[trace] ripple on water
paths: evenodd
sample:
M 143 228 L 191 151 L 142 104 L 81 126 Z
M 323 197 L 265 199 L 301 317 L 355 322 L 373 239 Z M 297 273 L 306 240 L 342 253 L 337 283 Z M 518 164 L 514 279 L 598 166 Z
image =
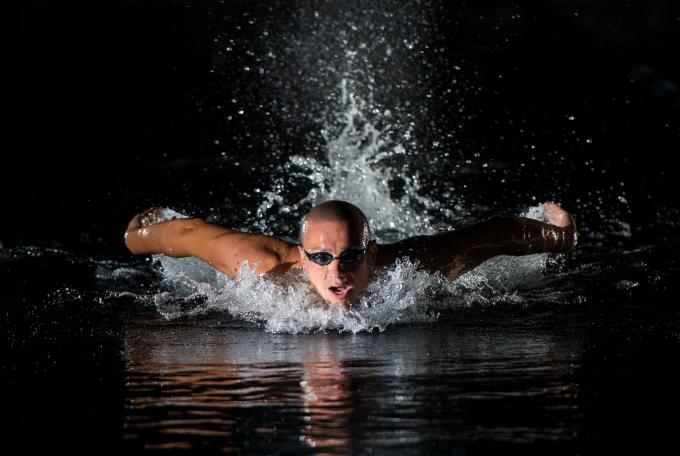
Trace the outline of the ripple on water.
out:
M 391 336 L 381 333 L 353 335 L 326 334 L 268 335 L 256 329 L 230 326 L 178 326 L 171 335 L 166 326 L 130 325 L 126 339 L 129 364 L 126 431 L 127 438 L 148 445 L 169 445 L 187 441 L 191 447 L 227 447 L 242 444 L 245 437 L 257 448 L 274 444 L 299 451 L 307 447 L 328 448 L 334 451 L 371 445 L 376 448 L 405 447 L 416 442 L 570 442 L 575 436 L 574 423 L 581 414 L 574 401 L 578 390 L 573 378 L 576 367 L 572 359 L 577 348 L 573 340 L 546 335 L 482 330 L 456 331 L 451 325 L 426 332 L 422 326 L 398 328 Z

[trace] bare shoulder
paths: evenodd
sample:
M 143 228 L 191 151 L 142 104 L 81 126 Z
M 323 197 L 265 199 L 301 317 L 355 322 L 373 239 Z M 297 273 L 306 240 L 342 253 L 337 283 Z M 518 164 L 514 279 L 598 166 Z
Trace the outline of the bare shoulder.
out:
M 242 264 L 246 261 L 250 267 L 255 266 L 256 274 L 277 273 L 283 273 L 291 269 L 301 267 L 297 245 L 273 236 L 246 233 L 235 231 L 221 233 L 211 241 L 211 265 L 230 276 L 237 274 Z
M 429 243 L 428 240 L 432 236 L 423 236 L 425 235 L 407 238 L 390 244 L 379 244 L 375 260 L 376 266 L 388 266 L 392 264 L 399 258 L 407 257 L 413 260 L 420 260 L 428 248 Z

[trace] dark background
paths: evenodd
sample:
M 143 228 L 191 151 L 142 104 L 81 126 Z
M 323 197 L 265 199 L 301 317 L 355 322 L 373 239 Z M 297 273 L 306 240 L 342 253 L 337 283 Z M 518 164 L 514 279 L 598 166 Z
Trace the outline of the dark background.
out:
M 247 41 L 242 12 L 255 10 L 272 22 L 289 14 L 285 2 L 263 3 L 274 7 L 269 11 L 245 1 L 117 1 L 24 1 L 14 4 L 10 17 L 10 51 L 6 60 L 8 121 L 3 157 L 3 216 L 0 222 L 0 240 L 4 245 L 41 244 L 124 253 L 119 237 L 131 215 L 151 205 L 168 205 L 198 214 L 205 213 L 232 191 L 268 181 L 266 173 L 233 165 L 241 159 L 278 163 L 284 159 L 271 152 L 259 136 L 258 112 L 239 123 L 223 121 L 228 113 L 212 109 L 236 93 L 251 90 L 248 80 L 229 72 L 229 65 L 215 73 L 214 38 L 224 31 Z M 678 171 L 672 164 L 678 151 L 680 99 L 680 7 L 676 1 L 623 1 L 444 2 L 441 41 L 474 61 L 478 72 L 467 77 L 486 89 L 474 97 L 474 108 L 448 166 L 481 150 L 487 160 L 534 161 L 529 180 L 519 172 L 512 174 L 522 196 L 504 200 L 479 184 L 477 202 L 487 199 L 512 206 L 527 202 L 527 195 L 553 196 L 542 189 L 566 184 L 556 196 L 568 207 L 580 209 L 587 200 L 590 212 L 606 211 L 616 197 L 604 194 L 619 181 L 625 183 L 627 205 L 615 209 L 641 225 L 654 223 L 658 214 L 674 204 Z M 286 136 L 282 125 L 279 149 L 293 151 L 305 144 L 295 132 Z M 434 62 L 439 85 L 448 85 L 451 61 Z M 530 141 L 544 151 L 534 156 L 526 146 Z M 252 104 L 268 99 L 265 94 L 251 97 Z M 217 169 L 214 161 L 226 151 L 227 156 Z M 516 14 L 522 15 L 509 26 L 507 18 Z M 440 114 L 451 117 L 443 101 Z M 315 9 L 325 2 L 306 2 Z M 569 124 L 564 118 L 571 114 L 577 119 Z
M 58 254 L 42 248 L 6 262 L 0 276 L 4 285 L 2 374 L 8 435 L 28 447 L 119 453 L 120 428 L 124 413 L 125 371 L 121 328 L 136 309 L 132 302 L 105 302 L 92 270 L 101 264 L 91 259 L 121 257 L 143 275 L 143 260 L 124 251 L 122 233 L 131 215 L 151 205 L 167 205 L 192 213 L 219 212 L 236 205 L 252 208 L 259 201 L 247 191 L 255 186 L 266 188 L 277 165 L 309 142 L 304 134 L 319 128 L 303 118 L 280 118 L 280 122 L 263 120 L 257 106 L 273 98 L 271 93 L 258 92 L 255 83 L 235 71 L 248 57 L 237 53 L 233 65 L 215 58 L 216 36 L 252 42 L 258 33 L 243 30 L 245 11 L 285 28 L 291 2 L 211 1 L 121 1 L 16 1 L 7 13 L 10 45 L 4 60 L 6 118 L 2 165 L 0 241 L 3 247 L 34 245 L 66 249 Z M 470 115 L 451 148 L 454 152 L 427 176 L 448 175 L 464 160 L 504 164 L 505 188 L 492 170 L 454 176 L 468 185 L 459 195 L 472 205 L 516 209 L 537 199 L 556 197 L 577 213 L 588 234 L 580 252 L 592 251 L 608 215 L 633 225 L 632 242 L 659 244 L 677 238 L 679 169 L 674 165 L 679 150 L 680 7 L 677 1 L 616 1 L 428 2 L 404 2 L 410 7 L 442 6 L 438 39 L 451 52 L 445 59 L 432 61 L 434 85 L 451 86 L 451 66 L 463 57 L 476 69 L 465 78 L 484 90 L 468 97 Z M 672 440 L 674 421 L 664 419 L 664 410 L 675 411 L 677 383 L 671 368 L 677 353 L 675 290 L 678 260 L 672 249 L 639 262 L 660 275 L 656 283 L 642 267 L 637 294 L 625 299 L 601 283 L 618 283 L 621 273 L 638 266 L 629 248 L 612 261 L 607 252 L 613 241 L 594 260 L 614 265 L 593 279 L 593 299 L 577 308 L 590 335 L 583 363 L 583 402 L 589 421 L 579 446 L 625 449 L 631 441 L 641 447 Z M 236 123 L 224 121 L 231 113 L 216 108 L 244 92 L 252 115 Z M 455 127 L 460 122 L 455 104 L 443 99 L 432 113 Z M 263 141 L 263 125 L 280 137 L 276 149 Z M 141 293 L 132 279 L 120 287 Z M 315 9 L 325 2 L 297 2 Z M 506 322 L 509 316 L 500 307 L 498 320 Z M 435 130 L 427 139 L 443 137 Z M 140 281 L 154 285 L 153 276 Z M 588 288 L 588 277 L 579 286 Z

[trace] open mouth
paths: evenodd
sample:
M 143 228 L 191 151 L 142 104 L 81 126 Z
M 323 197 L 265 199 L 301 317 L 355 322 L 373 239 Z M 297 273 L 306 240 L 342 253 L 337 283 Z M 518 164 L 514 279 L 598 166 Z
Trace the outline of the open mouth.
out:
M 329 289 L 334 297 L 339 298 L 337 299 L 342 299 L 346 298 L 348 294 L 352 287 L 343 285 L 339 285 L 341 286 L 335 286 L 329 287 Z

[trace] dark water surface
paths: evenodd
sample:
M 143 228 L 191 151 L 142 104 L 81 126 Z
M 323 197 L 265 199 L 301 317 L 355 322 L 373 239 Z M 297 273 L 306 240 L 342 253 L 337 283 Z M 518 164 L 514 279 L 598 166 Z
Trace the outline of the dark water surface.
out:
M 14 251 L 2 260 L 4 273 L 18 292 L 5 298 L 3 322 L 3 381 L 5 429 L 8 437 L 26 448 L 62 448 L 74 451 L 127 452 L 194 450 L 204 452 L 295 453 L 538 454 L 575 454 L 661 448 L 672 441 L 674 421 L 668 419 L 680 404 L 674 358 L 680 351 L 680 317 L 670 285 L 680 279 L 677 244 L 664 251 L 627 252 L 626 266 L 588 264 L 549 286 L 523 292 L 526 303 L 504 302 L 459 307 L 442 313 L 437 323 L 392 325 L 382 332 L 350 334 L 331 331 L 308 334 L 269 334 L 256 325 L 234 320 L 222 311 L 168 321 L 161 318 L 151 304 L 142 304 L 128 293 L 155 286 L 154 272 L 142 263 L 130 264 L 137 277 L 127 275 L 124 283 L 96 282 L 97 268 L 111 265 L 110 260 L 86 260 L 58 251 Z M 556 303 L 545 301 L 550 292 L 579 291 Z
M 3 213 L 0 223 L 0 377 L 3 455 L 39 451 L 103 454 L 171 453 L 314 454 L 545 454 L 657 453 L 675 444 L 680 377 L 675 369 L 680 352 L 680 260 L 678 168 L 669 164 L 680 149 L 678 38 L 680 12 L 674 2 L 629 2 L 611 7 L 580 2 L 431 2 L 119 2 L 54 4 L 23 2 L 11 30 L 17 44 L 9 55 L 11 119 L 1 185 Z M 347 166 L 369 156 L 371 169 L 388 182 L 388 197 L 399 207 L 414 188 L 433 204 L 411 199 L 418 222 L 434 229 L 455 227 L 496 213 L 515 214 L 546 200 L 555 199 L 577 215 L 581 234 L 579 250 L 570 258 L 552 257 L 540 277 L 500 291 L 486 282 L 471 290 L 475 298 L 440 309 L 437 321 L 391 323 L 384 331 L 271 333 L 261 324 L 234 318 L 222 309 L 194 313 L 202 298 L 176 297 L 181 316 L 165 320 L 157 304 L 165 277 L 148 258 L 130 256 L 123 247 L 122 233 L 133 213 L 157 204 L 232 226 L 293 237 L 296 221 L 312 202 L 308 195 L 338 190 L 341 178 L 323 170 L 339 168 L 326 154 L 330 140 L 342 138 L 341 84 L 364 103 L 360 123 L 384 130 L 384 144 L 347 158 Z M 315 174 L 293 156 L 316 160 L 322 170 Z

